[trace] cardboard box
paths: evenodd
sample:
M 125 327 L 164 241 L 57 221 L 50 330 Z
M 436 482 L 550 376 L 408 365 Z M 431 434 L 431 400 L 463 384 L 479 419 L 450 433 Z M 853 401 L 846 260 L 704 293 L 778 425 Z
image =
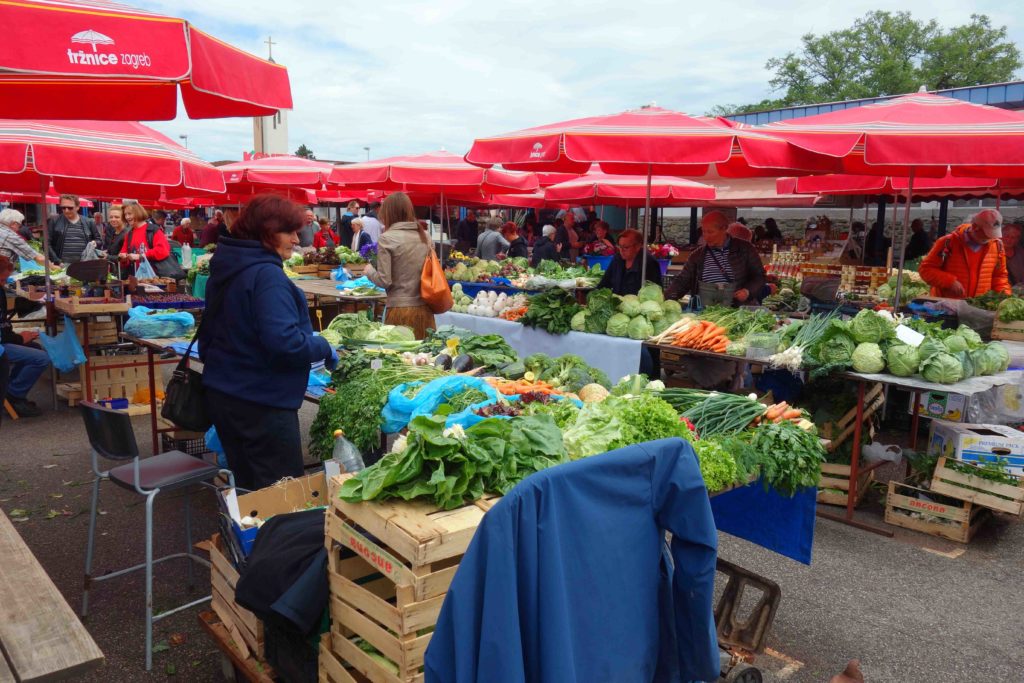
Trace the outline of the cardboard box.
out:
M 951 458 L 972 463 L 985 462 L 1000 456 L 1010 462 L 1005 471 L 1012 474 L 1024 475 L 1024 432 L 1003 425 L 975 424 L 960 424 L 936 419 L 931 426 L 928 448 L 928 455 Z
M 224 492 L 227 508 L 232 519 L 232 525 L 245 554 L 249 554 L 258 532 L 258 527 L 242 528 L 241 519 L 247 516 L 260 519 L 264 522 L 274 515 L 327 506 L 329 502 L 328 489 L 325 475 L 322 471 L 302 478 L 284 480 L 263 489 L 239 496 L 232 489 Z
M 966 396 L 959 394 L 944 392 L 932 392 L 922 391 L 919 395 L 919 413 L 921 417 L 945 420 L 953 422 L 962 422 L 968 418 L 968 401 Z M 908 404 L 908 413 L 913 413 L 913 407 L 914 394 L 911 392 Z

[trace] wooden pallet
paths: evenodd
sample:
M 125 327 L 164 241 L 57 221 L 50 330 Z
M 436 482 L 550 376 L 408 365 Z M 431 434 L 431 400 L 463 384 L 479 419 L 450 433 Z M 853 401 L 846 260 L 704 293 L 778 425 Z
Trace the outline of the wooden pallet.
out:
M 375 683 L 422 683 L 424 656 L 432 634 L 422 632 L 434 625 L 459 563 L 485 513 L 499 498 L 491 497 L 454 510 L 445 511 L 422 501 L 392 501 L 351 504 L 332 496 L 331 506 L 327 511 L 326 536 L 329 553 L 330 608 L 333 625 L 331 649 L 338 661 L 357 670 Z M 356 637 L 363 638 L 398 668 L 397 674 L 363 651 L 352 641 Z M 347 475 L 332 480 L 332 489 L 336 490 Z
M 817 503 L 842 506 L 847 506 L 850 485 L 850 465 L 827 463 L 821 463 L 822 476 L 817 495 Z M 860 505 L 867 493 L 869 487 L 874 478 L 874 470 L 858 473 L 857 491 L 855 505 Z M 835 490 L 822 490 L 824 489 L 837 489 Z
M 212 595 L 211 607 L 235 641 L 238 648 L 246 658 L 251 655 L 261 660 L 265 657 L 263 622 L 251 612 L 239 606 L 235 601 L 235 589 L 240 575 L 228 558 L 220 534 L 214 534 L 210 542 L 211 576 Z
M 1024 507 L 1024 476 L 1010 475 L 1017 483 L 1013 485 L 986 480 L 978 476 L 963 473 L 946 466 L 947 458 L 942 456 L 938 461 L 931 483 L 932 491 L 994 510 L 1020 516 Z M 960 464 L 975 469 L 975 464 L 961 462 Z
M 991 517 L 991 512 L 985 508 L 970 502 L 951 499 L 919 486 L 920 480 L 912 479 L 901 482 L 890 480 L 885 505 L 885 523 L 962 543 L 968 543 L 985 521 Z M 927 496 L 928 500 L 920 499 L 920 495 Z

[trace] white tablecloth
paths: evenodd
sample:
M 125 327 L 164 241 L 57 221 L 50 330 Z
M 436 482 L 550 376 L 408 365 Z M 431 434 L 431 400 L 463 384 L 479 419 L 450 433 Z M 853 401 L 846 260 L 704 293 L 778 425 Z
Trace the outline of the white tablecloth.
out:
M 580 356 L 590 365 L 605 372 L 611 381 L 615 382 L 622 377 L 639 371 L 641 348 L 641 342 L 632 339 L 577 332 L 570 332 L 565 335 L 553 335 L 541 330 L 525 326 L 519 323 L 496 318 L 488 318 L 459 313 L 450 312 L 434 316 L 437 325 L 453 325 L 481 334 L 500 334 L 522 358 L 534 353 L 544 353 L 553 357 L 571 353 Z

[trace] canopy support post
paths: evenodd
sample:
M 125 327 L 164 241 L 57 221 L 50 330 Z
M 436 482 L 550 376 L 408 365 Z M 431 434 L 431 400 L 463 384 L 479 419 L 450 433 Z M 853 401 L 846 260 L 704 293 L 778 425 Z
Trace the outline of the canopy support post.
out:
M 887 200 L 886 196 L 882 195 L 878 197 L 877 212 L 877 217 L 876 222 L 881 226 L 875 237 L 875 242 L 872 247 L 876 254 L 884 252 L 884 232 L 886 216 Z
M 941 236 L 946 234 L 948 218 L 949 198 L 943 198 L 940 202 L 939 209 L 939 213 L 937 231 L 936 237 Z
M 904 268 L 905 256 L 905 249 L 901 240 L 899 256 L 899 264 L 896 284 L 894 296 L 894 310 L 898 312 L 901 299 L 901 291 Z M 913 194 L 914 174 L 914 168 L 911 166 L 908 178 L 908 186 L 904 222 L 904 230 L 909 226 L 911 210 L 911 202 Z
M 640 256 L 642 260 L 641 272 L 642 276 L 642 283 L 646 282 L 648 236 L 650 224 L 651 196 L 652 172 L 652 165 L 648 163 L 647 168 L 646 197 L 645 202 L 644 228 L 643 233 L 642 252 Z
M 698 208 L 695 206 L 690 208 L 689 239 L 689 244 L 694 245 L 698 240 L 697 234 L 698 226 Z

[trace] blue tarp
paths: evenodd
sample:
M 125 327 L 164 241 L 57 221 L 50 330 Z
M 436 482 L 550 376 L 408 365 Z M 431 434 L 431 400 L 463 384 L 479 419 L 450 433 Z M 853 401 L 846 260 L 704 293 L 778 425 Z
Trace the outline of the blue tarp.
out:
M 804 489 L 791 498 L 783 495 L 772 489 L 766 490 L 759 481 L 714 497 L 711 501 L 716 526 L 719 530 L 744 539 L 787 557 L 809 565 L 811 560 L 816 510 L 816 488 Z

